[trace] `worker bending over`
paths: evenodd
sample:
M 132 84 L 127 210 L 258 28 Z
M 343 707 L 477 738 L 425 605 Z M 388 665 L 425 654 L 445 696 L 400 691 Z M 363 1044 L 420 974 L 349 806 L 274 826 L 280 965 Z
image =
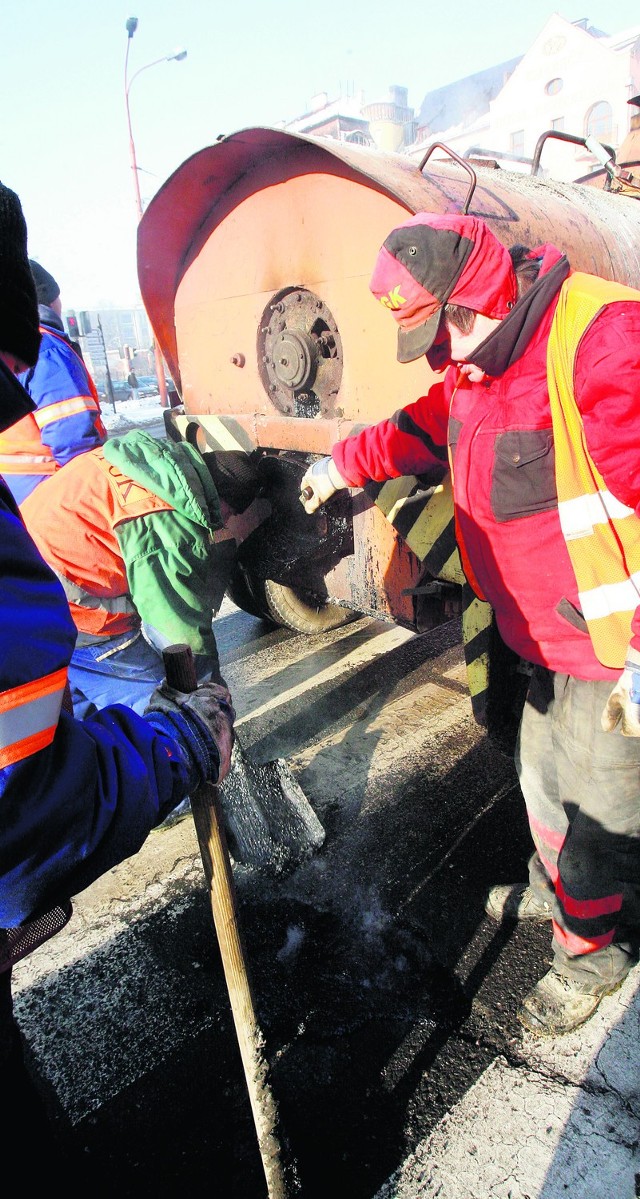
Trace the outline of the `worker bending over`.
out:
M 212 625 L 218 566 L 214 533 L 222 526 L 217 491 L 203 457 L 190 444 L 157 439 L 145 431 L 134 430 L 74 459 L 31 494 L 21 507 L 23 518 L 41 554 L 56 573 L 64 589 L 78 634 L 68 671 L 75 715 L 85 718 L 107 703 L 122 702 L 143 713 L 152 690 L 163 679 L 162 649 L 172 643 L 187 643 L 193 651 L 198 677 L 220 681 L 218 654 Z

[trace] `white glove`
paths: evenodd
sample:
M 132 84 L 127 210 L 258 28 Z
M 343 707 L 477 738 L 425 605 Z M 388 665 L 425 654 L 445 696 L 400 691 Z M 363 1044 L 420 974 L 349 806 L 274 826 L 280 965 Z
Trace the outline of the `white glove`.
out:
M 623 736 L 640 737 L 640 652 L 629 647 L 626 657 L 624 671 L 612 691 L 601 716 L 601 724 L 604 732 L 612 732 L 621 721 L 621 732 Z
M 302 478 L 300 500 L 307 513 L 312 514 L 334 494 L 336 490 L 344 488 L 348 486 L 339 473 L 331 456 L 327 456 L 315 462 Z M 310 496 L 304 492 L 311 492 Z

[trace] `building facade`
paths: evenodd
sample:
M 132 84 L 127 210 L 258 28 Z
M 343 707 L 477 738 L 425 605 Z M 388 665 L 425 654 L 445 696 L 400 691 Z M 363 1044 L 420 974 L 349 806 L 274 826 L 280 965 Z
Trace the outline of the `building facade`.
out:
M 330 102 L 325 93 L 316 98 L 311 111 L 284 126 L 288 130 L 330 137 L 402 152 L 420 161 L 431 144 L 442 141 L 460 156 L 494 157 L 510 169 L 529 171 L 541 135 L 550 133 L 541 146 L 540 172 L 561 180 L 573 180 L 589 173 L 598 163 L 593 153 L 561 136 L 593 137 L 617 151 L 627 135 L 637 112 L 628 102 L 639 93 L 640 25 L 613 36 L 591 26 L 586 18 L 572 23 L 557 14 L 551 15 L 530 47 L 521 56 L 426 93 L 416 113 L 407 103 L 407 88 L 391 87 L 387 99 L 365 105 L 363 95 Z
M 586 21 L 569 22 L 553 13 L 532 45 L 514 66 L 503 86 L 490 100 L 486 111 L 470 126 L 451 127 L 438 137 L 462 156 L 473 148 L 510 155 L 530 165 L 540 137 L 543 133 L 566 134 L 582 138 L 592 136 L 616 150 L 628 135 L 632 114 L 628 101 L 632 98 L 632 54 L 640 33 L 640 25 L 620 35 L 609 36 L 591 28 Z M 546 138 L 540 157 L 540 169 L 551 178 L 572 180 L 586 174 L 597 165 L 597 159 L 583 146 L 573 144 L 559 136 Z M 412 154 L 417 157 L 426 145 L 412 147 Z
M 152 331 L 144 308 L 140 306 L 133 309 L 107 309 L 100 311 L 88 311 L 80 314 L 79 339 L 84 359 L 99 391 L 105 392 L 107 369 L 113 382 L 125 380 L 132 368 L 137 374 L 148 375 L 156 374 Z

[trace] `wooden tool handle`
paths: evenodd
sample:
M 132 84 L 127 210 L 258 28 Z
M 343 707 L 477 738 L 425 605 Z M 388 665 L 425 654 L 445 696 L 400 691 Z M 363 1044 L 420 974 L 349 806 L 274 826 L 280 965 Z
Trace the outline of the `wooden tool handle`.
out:
M 206 782 L 191 793 L 191 803 L 204 871 L 208 886 L 214 923 L 264 1171 L 269 1199 L 286 1199 L 291 1193 L 288 1175 L 295 1180 L 296 1174 L 285 1168 L 278 1129 L 278 1111 L 268 1084 L 268 1066 L 263 1053 L 263 1037 L 258 1026 L 240 929 L 231 862 L 224 830 L 223 816 L 217 786 Z M 186 644 L 175 644 L 162 651 L 166 682 L 178 691 L 191 692 L 197 688 L 197 677 L 191 648 Z
M 191 692 L 197 689 L 197 677 L 195 663 L 191 647 L 186 644 L 176 644 L 166 648 L 163 652 L 163 659 L 166 681 L 172 687 L 185 693 Z

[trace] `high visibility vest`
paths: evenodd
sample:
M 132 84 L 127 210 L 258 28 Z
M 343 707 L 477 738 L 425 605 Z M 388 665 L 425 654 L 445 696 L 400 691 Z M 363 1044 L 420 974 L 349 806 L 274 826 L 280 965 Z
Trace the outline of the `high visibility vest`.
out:
M 78 644 L 88 644 L 95 640 L 121 635 L 139 627 L 140 619 L 130 596 L 128 578 L 117 535 L 118 524 L 157 512 L 171 510 L 171 505 L 105 459 L 103 447 L 99 447 L 76 457 L 49 481 L 34 490 L 21 507 L 25 522 L 38 548 L 63 585 L 73 619 L 79 632 Z M 72 566 L 65 555 L 72 548 Z
M 578 587 L 580 605 L 598 660 L 607 667 L 623 669 L 631 633 L 631 622 L 640 600 L 640 521 L 633 510 L 612 495 L 588 452 L 582 419 L 575 400 L 573 384 L 575 358 L 582 335 L 601 309 L 611 302 L 630 301 L 640 303 L 640 291 L 576 271 L 562 286 L 549 338 L 547 352 L 547 375 L 555 448 L 555 467 L 560 521 Z

